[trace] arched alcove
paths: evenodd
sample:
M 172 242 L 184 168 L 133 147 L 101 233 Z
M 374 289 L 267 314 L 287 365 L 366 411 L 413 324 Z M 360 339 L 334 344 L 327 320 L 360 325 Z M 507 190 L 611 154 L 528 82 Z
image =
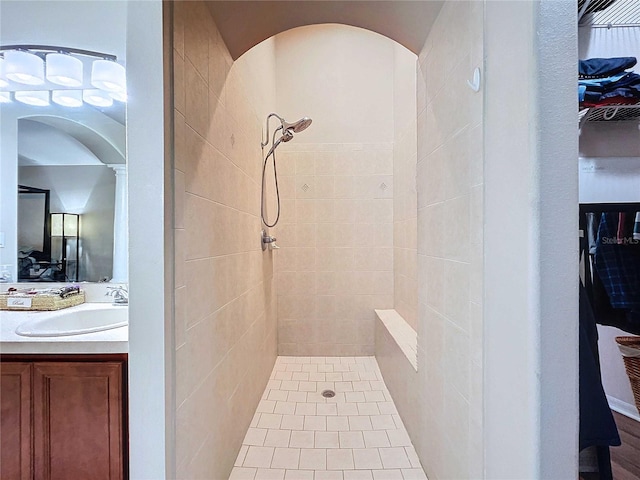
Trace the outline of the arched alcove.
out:
M 251 48 L 264 40 L 287 30 L 301 26 L 328 23 L 335 23 L 359 27 L 381 34 L 397 42 L 416 54 L 420 53 L 430 30 L 444 2 L 440 1 L 419 2 L 415 1 L 307 1 L 301 2 L 279 1 L 206 1 L 229 52 L 234 60 Z

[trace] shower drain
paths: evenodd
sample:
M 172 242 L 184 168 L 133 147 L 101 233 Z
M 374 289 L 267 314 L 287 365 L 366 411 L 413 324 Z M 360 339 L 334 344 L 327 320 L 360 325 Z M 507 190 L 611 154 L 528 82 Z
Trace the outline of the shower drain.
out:
M 326 390 L 322 391 L 321 395 L 326 398 L 331 398 L 335 397 L 335 392 L 332 390 Z

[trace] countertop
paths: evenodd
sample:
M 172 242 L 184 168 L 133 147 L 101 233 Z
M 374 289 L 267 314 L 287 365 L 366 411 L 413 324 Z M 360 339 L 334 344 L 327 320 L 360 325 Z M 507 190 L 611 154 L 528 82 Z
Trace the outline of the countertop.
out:
M 27 337 L 16 334 L 15 330 L 21 323 L 63 311 L 81 308 L 91 304 L 86 303 L 75 307 L 55 312 L 33 312 L 11 311 L 0 311 L 0 354 L 83 354 L 116 353 L 128 353 L 128 326 L 121 327 L 103 331 L 84 334 L 52 337 Z

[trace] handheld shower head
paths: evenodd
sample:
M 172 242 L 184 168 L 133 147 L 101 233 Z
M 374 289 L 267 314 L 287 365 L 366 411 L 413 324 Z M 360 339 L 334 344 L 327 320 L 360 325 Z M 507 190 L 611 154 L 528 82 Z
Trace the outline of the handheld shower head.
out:
M 279 145 L 281 143 L 285 142 L 285 143 L 293 139 L 294 133 L 290 130 L 284 130 L 281 136 L 277 139 L 268 152 L 265 158 L 265 159 L 269 157 L 275 150 Z M 275 131 L 277 132 L 280 128 L 279 128 Z
M 309 127 L 312 122 L 312 119 L 308 117 L 304 117 L 299 120 L 293 123 L 289 123 L 285 121 L 282 122 L 283 128 L 287 131 L 291 130 L 295 133 L 299 133 Z

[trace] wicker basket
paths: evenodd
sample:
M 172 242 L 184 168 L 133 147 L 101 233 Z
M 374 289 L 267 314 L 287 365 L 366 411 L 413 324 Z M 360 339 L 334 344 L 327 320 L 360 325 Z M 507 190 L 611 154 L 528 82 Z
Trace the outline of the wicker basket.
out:
M 0 310 L 23 311 L 52 311 L 67 308 L 81 304 L 85 302 L 85 293 L 82 290 L 78 293 L 62 298 L 58 295 L 36 295 L 10 294 L 4 293 L 0 294 Z M 8 305 L 10 299 L 15 299 L 24 300 L 21 305 Z
M 622 336 L 615 339 L 618 344 L 623 356 L 623 360 L 625 365 L 626 371 L 629 378 L 637 409 L 640 413 L 640 336 Z

